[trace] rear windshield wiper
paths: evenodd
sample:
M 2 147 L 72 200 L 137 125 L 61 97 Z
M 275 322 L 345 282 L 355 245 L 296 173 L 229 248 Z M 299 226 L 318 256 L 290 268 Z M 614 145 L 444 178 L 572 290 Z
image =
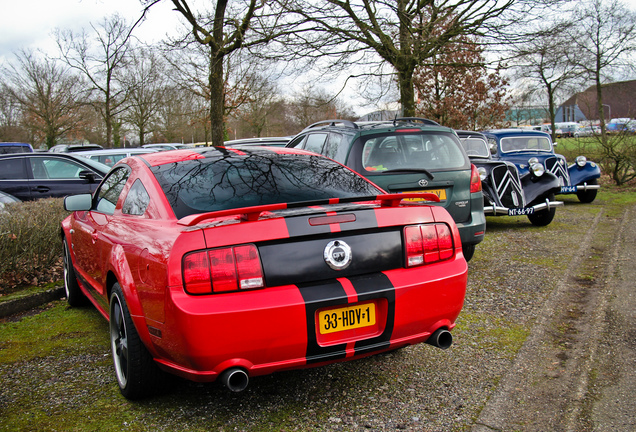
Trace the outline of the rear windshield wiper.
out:
M 387 173 L 402 173 L 415 172 L 422 173 L 426 174 L 432 181 L 434 179 L 434 175 L 429 171 L 425 169 L 421 168 L 399 168 L 397 169 L 391 169 L 380 171 L 382 174 Z

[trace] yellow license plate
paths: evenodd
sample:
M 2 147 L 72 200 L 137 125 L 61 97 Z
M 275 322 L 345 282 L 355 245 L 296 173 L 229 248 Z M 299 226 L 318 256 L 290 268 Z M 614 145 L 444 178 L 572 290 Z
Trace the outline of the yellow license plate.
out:
M 440 200 L 446 200 L 446 190 L 444 189 L 433 189 L 431 190 L 430 190 L 409 191 L 409 193 L 430 193 L 434 194 L 438 196 Z M 425 199 L 417 198 L 407 198 L 409 199 L 405 199 L 405 201 L 425 201 Z
M 376 305 L 373 303 L 365 303 L 363 304 L 347 307 L 326 310 L 319 312 L 319 330 L 320 334 L 326 334 L 359 328 L 376 325 Z

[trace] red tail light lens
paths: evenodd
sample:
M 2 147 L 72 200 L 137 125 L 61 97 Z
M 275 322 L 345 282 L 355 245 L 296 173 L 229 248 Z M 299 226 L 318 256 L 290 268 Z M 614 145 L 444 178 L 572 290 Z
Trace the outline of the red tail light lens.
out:
M 411 267 L 434 262 L 451 258 L 454 254 L 454 250 L 452 234 L 450 228 L 445 224 L 437 223 L 439 224 L 432 224 L 409 226 L 404 228 L 406 246 L 406 266 Z
M 254 244 L 243 245 L 197 252 L 188 255 L 184 258 L 183 273 L 185 290 L 191 294 L 204 294 L 226 292 L 264 287 L 264 279 L 258 251 Z
M 475 165 L 471 163 L 471 172 L 470 189 L 470 193 L 474 193 L 482 191 L 482 186 L 480 176 L 478 171 Z
M 198 252 L 187 255 L 184 259 L 183 268 L 184 283 L 186 291 L 194 294 L 207 293 L 211 292 L 209 263 L 206 252 Z

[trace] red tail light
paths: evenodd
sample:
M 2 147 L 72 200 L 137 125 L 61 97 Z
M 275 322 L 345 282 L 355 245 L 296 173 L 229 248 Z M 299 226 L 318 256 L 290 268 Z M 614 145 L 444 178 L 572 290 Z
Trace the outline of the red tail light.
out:
M 185 290 L 191 294 L 204 294 L 244 290 L 264 287 L 264 280 L 258 250 L 254 244 L 243 245 L 197 252 L 189 254 L 184 258 L 183 267 L 183 275 Z
M 454 254 L 454 249 L 451 229 L 445 224 L 439 223 L 437 224 L 432 224 L 409 226 L 404 228 L 406 247 L 406 266 L 411 267 L 434 262 L 451 258 Z
M 480 176 L 478 171 L 475 165 L 471 163 L 471 172 L 470 189 L 470 193 L 473 193 L 482 191 L 482 186 Z

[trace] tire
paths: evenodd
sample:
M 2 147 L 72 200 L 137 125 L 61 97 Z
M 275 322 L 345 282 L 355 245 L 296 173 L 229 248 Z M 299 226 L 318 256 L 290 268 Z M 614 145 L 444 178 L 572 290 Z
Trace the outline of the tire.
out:
M 590 189 L 592 190 L 582 191 L 577 191 L 577 196 L 580 202 L 585 203 L 589 203 L 593 202 L 597 195 L 598 190 L 596 189 Z M 593 179 L 586 183 L 589 185 L 596 185 L 598 184 L 596 179 Z
M 109 320 L 111 348 L 116 375 L 121 394 L 128 399 L 133 400 L 145 397 L 156 391 L 161 380 L 161 372 L 147 349 L 143 344 L 136 330 L 126 303 L 123 293 L 119 284 L 115 283 L 110 297 Z
M 472 258 L 474 254 L 475 248 L 475 244 L 470 244 L 472 245 L 462 245 L 463 253 L 464 256 L 466 261 L 469 262 Z
M 535 226 L 545 226 L 549 225 L 552 221 L 555 215 L 556 211 L 556 207 L 546 210 L 539 211 L 529 215 L 528 216 L 529 221 Z M 551 201 L 554 201 L 554 194 L 550 194 L 547 198 Z
M 63 241 L 63 272 L 65 292 L 68 304 L 73 307 L 83 306 L 87 303 L 87 299 L 81 289 L 77 280 L 70 253 L 70 250 L 66 238 Z

